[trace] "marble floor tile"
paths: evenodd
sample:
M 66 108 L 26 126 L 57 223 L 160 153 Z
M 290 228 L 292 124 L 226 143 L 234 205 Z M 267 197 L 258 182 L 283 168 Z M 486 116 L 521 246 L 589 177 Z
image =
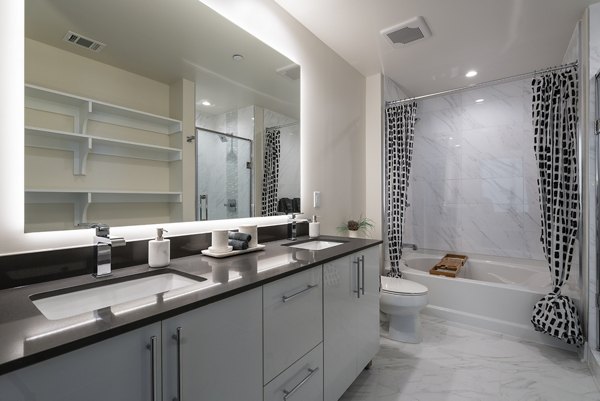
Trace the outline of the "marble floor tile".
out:
M 382 337 L 380 351 L 373 361 L 372 369 L 363 371 L 339 401 L 465 401 L 469 400 L 486 401 L 600 401 L 600 394 L 586 364 L 581 362 L 574 353 L 542 345 L 521 341 L 498 334 L 477 331 L 428 316 L 422 316 L 423 340 L 421 344 L 402 344 Z

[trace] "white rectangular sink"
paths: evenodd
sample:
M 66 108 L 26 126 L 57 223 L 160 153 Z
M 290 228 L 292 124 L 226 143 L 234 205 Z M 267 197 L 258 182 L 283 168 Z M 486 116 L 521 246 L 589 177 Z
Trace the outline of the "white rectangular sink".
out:
M 337 246 L 342 244 L 345 242 L 326 241 L 318 240 L 310 241 L 297 244 L 288 245 L 289 247 L 294 248 L 317 251 L 318 250 L 322 250 Z
M 116 282 L 79 290 L 75 289 L 71 291 L 54 295 L 50 293 L 32 295 L 31 298 L 34 305 L 50 320 L 56 320 L 70 317 L 127 302 L 133 301 L 184 287 L 193 285 L 205 280 L 202 276 L 193 279 L 170 272 L 162 274 L 141 277 L 125 281 Z

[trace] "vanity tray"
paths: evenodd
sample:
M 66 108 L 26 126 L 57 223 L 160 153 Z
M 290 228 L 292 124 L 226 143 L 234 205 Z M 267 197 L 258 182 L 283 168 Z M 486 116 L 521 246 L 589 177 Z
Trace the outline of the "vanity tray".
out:
M 204 255 L 216 258 L 224 258 L 237 255 L 263 250 L 266 246 L 262 244 L 258 244 L 257 246 L 243 250 L 234 250 L 229 252 L 217 253 L 212 252 L 207 249 L 201 251 L 203 255 Z

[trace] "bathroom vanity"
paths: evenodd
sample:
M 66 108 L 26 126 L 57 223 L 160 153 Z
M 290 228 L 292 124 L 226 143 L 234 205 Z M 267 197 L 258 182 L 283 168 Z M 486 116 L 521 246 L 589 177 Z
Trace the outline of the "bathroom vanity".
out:
M 287 240 L 268 242 L 264 251 L 222 259 L 194 256 L 175 259 L 167 270 L 205 279 L 157 294 L 64 318 L 48 318 L 30 301 L 30 296 L 60 289 L 95 285 L 96 279 L 80 276 L 0 291 L 0 322 L 3 340 L 0 347 L 0 394 L 10 400 L 194 400 L 337 400 L 377 352 L 379 344 L 379 303 L 380 241 L 326 236 L 327 241 L 340 243 L 323 251 L 290 247 Z M 122 280 L 133 274 L 148 274 L 148 265 L 141 265 L 115 270 L 112 280 Z M 301 245 L 308 238 L 301 238 L 292 244 Z

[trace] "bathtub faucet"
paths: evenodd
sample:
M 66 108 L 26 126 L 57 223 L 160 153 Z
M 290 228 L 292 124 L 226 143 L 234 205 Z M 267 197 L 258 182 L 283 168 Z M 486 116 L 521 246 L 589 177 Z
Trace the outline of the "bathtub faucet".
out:
M 409 247 L 413 250 L 415 251 L 419 249 L 418 248 L 416 244 L 408 243 L 403 243 L 402 246 L 403 248 L 407 248 Z

